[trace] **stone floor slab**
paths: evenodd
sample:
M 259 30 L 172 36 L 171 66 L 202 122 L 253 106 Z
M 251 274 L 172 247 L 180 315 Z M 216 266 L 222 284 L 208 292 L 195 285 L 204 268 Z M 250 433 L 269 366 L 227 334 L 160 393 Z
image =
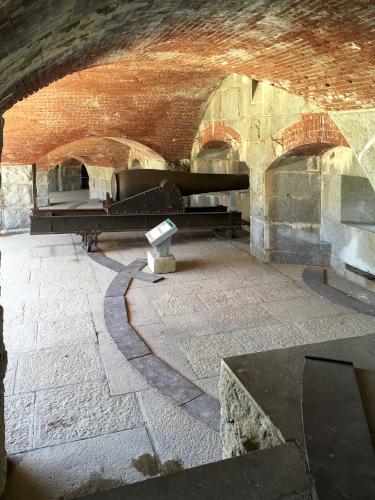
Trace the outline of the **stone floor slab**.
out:
M 79 316 L 83 314 L 89 314 L 90 311 L 86 293 L 80 293 L 76 292 L 69 294 L 69 296 L 65 296 L 63 300 L 61 298 L 54 298 L 48 299 L 46 298 L 31 302 L 26 304 L 25 308 L 24 321 L 27 322 L 33 322 L 46 320 L 53 321 L 58 317 L 64 317 L 67 315 L 75 315 Z
M 136 392 L 142 390 L 148 389 L 149 387 L 145 380 L 137 371 L 133 369 L 130 363 L 118 349 L 111 339 L 108 333 L 99 333 L 99 343 L 101 355 L 105 369 L 111 396 Z
M 141 467 L 148 457 L 152 458 L 154 453 L 145 428 L 134 429 L 32 451 L 24 454 L 11 457 L 11 473 L 8 479 L 4 496 L 4 500 L 24 499 L 33 500 L 55 500 L 80 496 L 118 487 L 122 485 L 144 480 L 148 478 L 146 467 Z
M 308 342 L 307 335 L 303 328 L 300 327 L 296 324 L 290 323 L 288 324 L 280 324 L 270 325 L 253 329 L 249 329 L 238 332 L 234 332 L 235 337 L 238 339 L 245 348 L 247 352 L 258 352 L 273 349 L 283 348 Z
M 160 322 L 160 317 L 157 313 L 153 306 L 147 301 L 145 299 L 141 291 L 137 290 L 132 290 L 131 293 L 129 292 L 126 297 L 126 305 L 129 317 L 130 323 L 134 326 L 144 325 L 156 323 Z
M 215 461 L 221 459 L 221 445 L 219 433 L 203 423 L 197 420 L 155 390 L 150 390 L 138 394 L 138 398 L 157 453 L 162 463 L 169 462 L 177 468 L 188 468 L 197 466 L 204 463 Z
M 224 332 L 227 331 L 231 331 L 277 323 L 277 320 L 263 305 L 250 303 L 243 307 L 237 308 L 239 307 L 224 308 L 212 311 L 208 315 L 210 323 L 214 325 L 218 331 Z
M 303 288 L 299 286 L 293 282 L 287 283 L 289 282 L 275 282 L 272 287 L 268 284 L 258 284 L 256 287 L 256 291 L 263 301 L 266 302 L 304 297 L 310 297 L 313 295 L 308 292 Z
M 4 389 L 5 395 L 9 396 L 14 394 L 15 382 L 19 353 L 9 352 L 7 354 L 7 367 L 5 377 L 3 382 L 4 384 Z
M 105 375 L 98 352 L 97 345 L 93 344 L 87 344 L 78 346 L 67 346 L 56 349 L 45 349 L 30 353 L 20 355 L 18 363 L 15 388 L 15 392 L 27 392 L 73 384 L 81 382 L 104 379 Z
M 111 396 L 107 384 L 100 382 L 82 384 L 69 386 L 63 388 L 38 392 L 36 398 L 34 447 L 36 448 L 91 437 L 142 426 L 143 420 L 138 404 L 133 394 L 118 396 Z
M 298 325 L 309 333 L 309 342 L 316 342 L 332 340 L 341 338 L 354 337 L 373 333 L 374 329 L 368 324 L 362 322 L 358 314 L 351 314 L 349 315 L 342 315 L 311 319 L 303 322 L 299 322 Z
M 192 400 L 181 407 L 191 415 L 200 421 L 205 423 L 218 432 L 220 429 L 220 405 L 219 400 L 207 394 L 203 394 Z
M 20 325 L 14 324 L 6 325 L 4 329 L 4 341 L 6 348 L 7 352 L 24 352 L 33 351 L 36 347 L 36 340 L 37 324 L 33 323 L 18 324 Z
M 334 306 L 326 300 L 312 296 L 310 297 L 287 300 L 283 300 L 265 303 L 264 306 L 281 322 L 294 322 L 318 317 L 342 314 L 342 310 Z
M 219 378 L 220 377 L 216 376 L 214 377 L 210 377 L 196 380 L 195 383 L 197 386 L 201 388 L 203 392 L 217 399 L 219 398 Z
M 168 316 L 173 315 L 178 315 L 190 313 L 195 313 L 204 312 L 206 309 L 204 304 L 200 297 L 193 294 L 177 296 L 172 291 L 165 294 L 161 297 L 157 299 L 152 301 L 152 303 L 160 317 Z
M 31 393 L 13 396 L 7 396 L 4 403 L 5 405 L 5 445 L 7 454 L 17 453 L 32 449 L 34 416 L 34 408 L 35 394 Z
M 186 340 L 182 343 L 182 348 L 185 354 L 198 378 L 210 377 L 218 375 L 220 370 L 220 360 L 225 357 L 242 354 L 246 352 L 245 348 L 233 334 L 217 334 L 198 337 Z
M 92 320 L 91 315 L 70 316 L 68 315 L 63 318 L 57 318 L 53 321 L 50 320 L 38 322 L 37 343 L 37 349 L 59 347 L 80 344 L 93 343 L 97 341 L 95 328 Z

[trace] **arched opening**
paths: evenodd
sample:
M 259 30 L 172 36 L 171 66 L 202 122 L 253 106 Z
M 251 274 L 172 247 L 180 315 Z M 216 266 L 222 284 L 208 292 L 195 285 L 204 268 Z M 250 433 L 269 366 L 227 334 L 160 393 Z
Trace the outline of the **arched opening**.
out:
M 89 201 L 89 176 L 88 171 L 85 165 L 81 163 L 78 159 L 71 158 L 60 162 L 48 171 L 48 189 L 49 205 L 52 205 L 56 208 L 71 208 L 87 204 Z
M 82 164 L 81 167 L 81 189 L 89 189 L 89 175 L 85 165 Z
M 129 169 L 138 169 L 142 168 L 141 162 L 137 159 L 133 159 L 129 167 Z
M 222 140 L 216 140 L 212 139 L 203 145 L 196 158 L 192 160 L 191 168 L 193 172 L 200 173 L 231 174 L 245 174 L 249 175 L 249 170 L 245 162 L 241 161 L 238 149 L 233 145 Z M 240 211 L 244 220 L 249 220 L 249 189 L 241 191 L 221 192 L 196 195 L 190 196 L 190 202 L 191 206 L 210 206 L 225 205 L 230 210 Z

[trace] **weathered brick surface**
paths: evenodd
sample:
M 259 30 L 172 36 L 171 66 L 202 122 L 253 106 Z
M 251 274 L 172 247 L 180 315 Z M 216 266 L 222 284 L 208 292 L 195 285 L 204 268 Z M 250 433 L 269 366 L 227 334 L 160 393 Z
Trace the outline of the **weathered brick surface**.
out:
M 54 83 L 13 108 L 6 116 L 5 144 L 2 161 L 11 164 L 32 162 L 65 143 L 93 135 L 121 135 L 148 145 L 168 159 L 186 158 L 209 96 L 226 75 L 234 72 L 270 82 L 277 86 L 316 102 L 324 109 L 337 110 L 375 107 L 374 49 L 375 5 L 371 0 L 281 0 L 276 2 L 239 0 L 199 0 L 166 2 L 162 0 L 148 0 L 141 2 L 114 2 L 67 0 L 62 2 L 14 0 L 3 4 L 0 10 L 0 112 L 52 82 Z
M 349 146 L 346 140 L 337 127 L 327 114 L 323 113 L 309 113 L 301 116 L 301 120 L 297 123 L 289 127 L 283 131 L 281 142 L 282 142 L 284 152 L 296 156 L 306 156 L 320 154 L 334 147 L 341 146 Z
M 370 0 L 280 0 L 276 2 L 239 0 L 199 0 L 166 2 L 162 0 L 148 0 L 141 2 L 104 2 L 100 0 L 66 0 L 62 2 L 14 0 L 2 3 L 0 11 L 0 109 L 4 110 L 16 101 L 64 75 L 115 57 L 122 57 L 129 61 L 136 59 L 157 60 L 171 68 L 189 65 L 192 73 L 201 68 L 213 68 L 222 75 L 233 72 L 268 80 L 290 91 L 315 99 L 323 106 L 330 109 L 373 107 L 375 86 L 373 68 L 374 54 L 373 33 L 375 25 L 374 1 Z
M 170 68 L 157 62 L 142 63 L 138 62 L 127 63 L 123 62 L 96 67 L 69 75 L 44 88 L 15 105 L 5 113 L 4 143 L 1 161 L 8 164 L 27 163 L 36 162 L 54 149 L 89 136 L 113 137 L 120 136 L 142 143 L 168 159 L 189 158 L 191 146 L 201 118 L 203 106 L 220 79 L 209 71 L 190 72 L 187 68 Z M 112 145 L 116 156 L 121 159 L 121 145 Z M 103 139 L 96 152 L 100 155 L 100 148 L 109 144 Z M 87 152 L 86 146 L 93 146 L 93 142 L 80 144 L 84 147 L 82 153 Z M 78 151 L 76 144 L 66 146 Z M 64 154 L 68 151 L 63 147 L 60 152 Z

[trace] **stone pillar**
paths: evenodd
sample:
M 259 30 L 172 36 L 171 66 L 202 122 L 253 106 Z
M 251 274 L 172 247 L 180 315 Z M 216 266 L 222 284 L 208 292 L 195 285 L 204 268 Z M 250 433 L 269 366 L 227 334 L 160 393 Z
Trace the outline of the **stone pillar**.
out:
M 265 211 L 265 191 L 264 172 L 259 170 L 250 169 L 250 254 L 259 259 L 266 261 L 267 259 L 267 253 L 265 249 L 266 228 Z
M 30 224 L 30 213 L 33 205 L 32 194 L 32 165 L 1 165 L 1 197 L 0 199 L 3 224 L 2 227 L 6 230 L 12 230 L 28 228 Z M 47 171 L 37 172 L 37 203 L 39 207 L 48 206 L 48 176 Z
M 6 459 L 5 440 L 4 408 L 4 384 L 3 382 L 7 366 L 7 356 L 4 345 L 3 340 L 3 309 L 0 305 L 0 380 L 1 378 L 0 387 L 0 497 L 5 489 L 6 475 L 7 463 Z
M 89 185 L 90 199 L 106 200 L 106 193 L 111 194 L 112 191 L 111 186 L 111 180 L 114 169 L 108 167 L 86 166 L 87 171 L 89 175 Z

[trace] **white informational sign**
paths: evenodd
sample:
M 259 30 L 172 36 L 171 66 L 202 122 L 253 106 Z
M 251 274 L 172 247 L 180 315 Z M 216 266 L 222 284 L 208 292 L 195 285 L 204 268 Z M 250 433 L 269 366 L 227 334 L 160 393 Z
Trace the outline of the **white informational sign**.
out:
M 159 245 L 168 239 L 172 237 L 172 235 L 176 233 L 177 229 L 176 225 L 169 219 L 167 219 L 161 223 L 157 226 L 148 232 L 145 235 L 150 244 L 154 247 Z

